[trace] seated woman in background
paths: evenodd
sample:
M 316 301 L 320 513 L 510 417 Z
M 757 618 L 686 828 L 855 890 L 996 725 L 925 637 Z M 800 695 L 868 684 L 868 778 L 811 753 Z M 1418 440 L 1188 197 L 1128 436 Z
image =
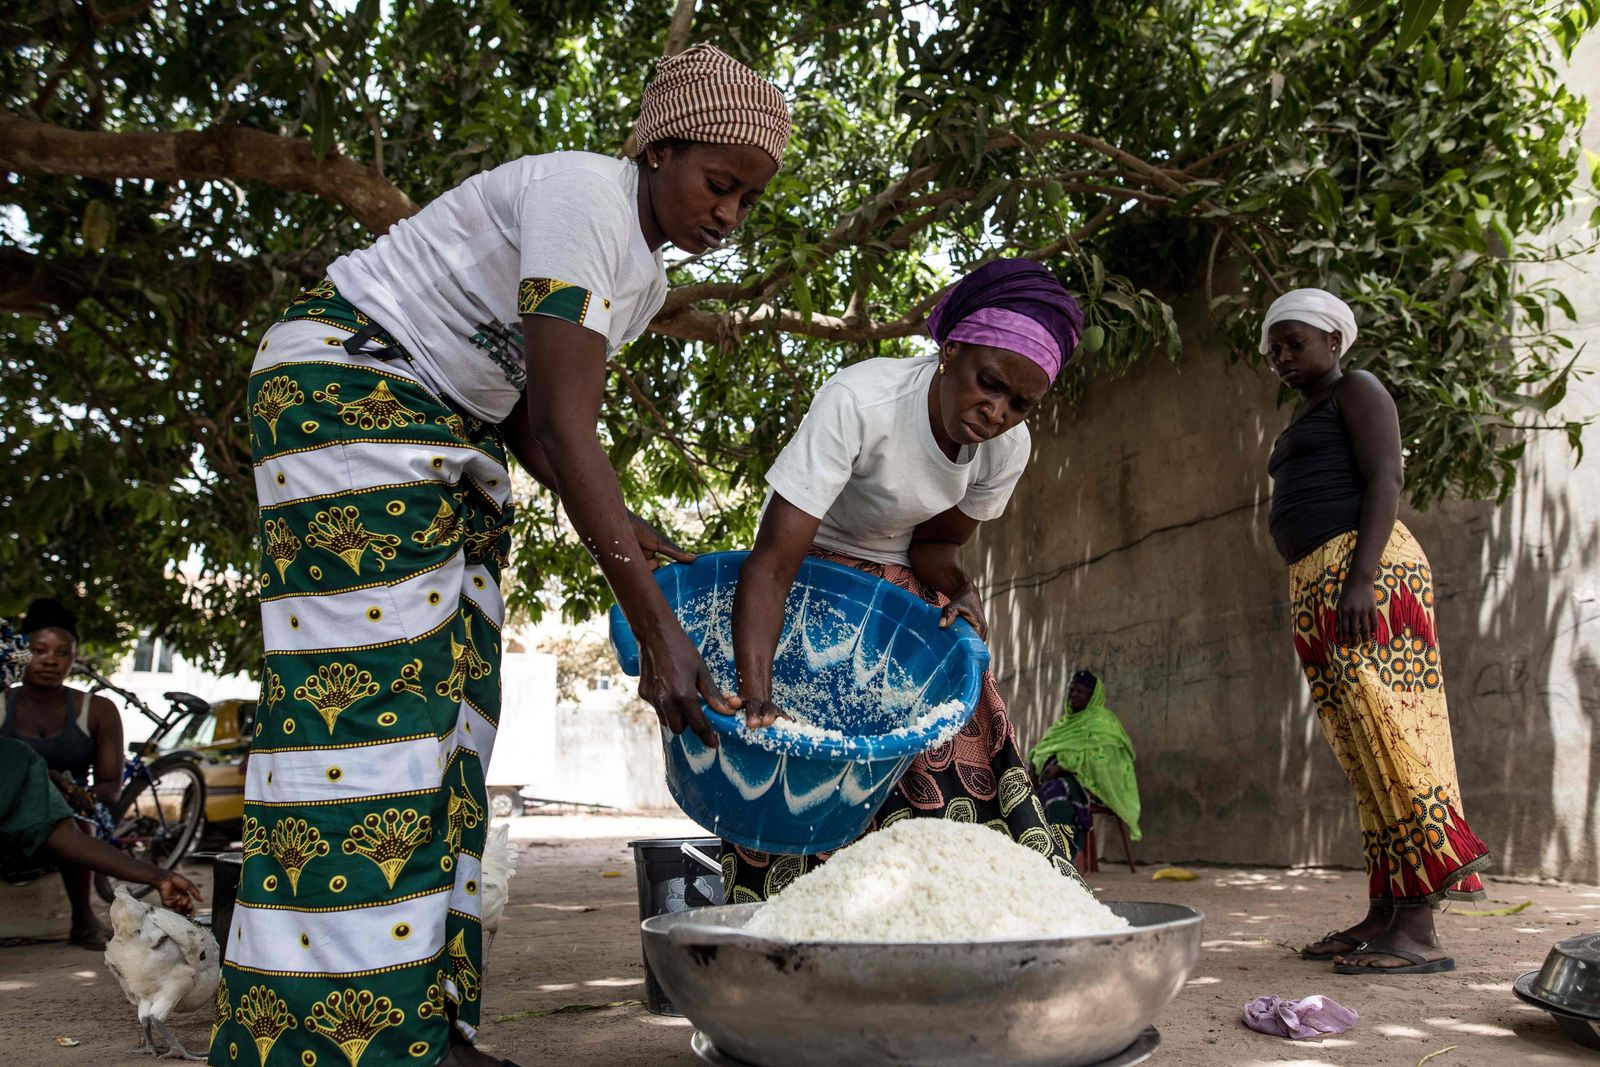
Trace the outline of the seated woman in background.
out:
M 40 597 L 30 604 L 21 626 L 30 654 L 20 684 L 5 691 L 4 718 L 0 722 L 0 738 L 10 738 L 32 749 L 42 759 L 50 775 L 76 813 L 103 826 L 110 825 L 103 806 L 114 804 L 121 794 L 124 744 L 121 719 L 110 701 L 64 684 L 73 664 L 77 645 L 76 617 L 57 600 Z M 104 948 L 111 931 L 101 924 L 90 905 L 91 871 L 66 856 L 58 865 L 72 908 L 71 944 L 93 949 Z
M 936 355 L 905 359 L 876 357 L 847 367 L 822 386 L 797 432 L 766 476 L 772 490 L 751 554 L 743 566 L 734 604 L 734 643 L 741 705 L 750 728 L 769 725 L 783 712 L 773 701 L 772 670 L 787 594 L 807 553 L 882 577 L 942 608 L 941 626 L 965 617 L 986 639 L 987 627 L 977 591 L 962 564 L 961 550 L 981 522 L 1001 515 L 1031 453 L 1030 437 L 1022 422 L 1044 396 L 1076 346 L 1084 319 L 1075 301 L 1047 270 L 1027 260 L 1002 258 L 977 269 L 954 286 L 929 317 L 929 331 L 940 347 Z M 992 674 L 986 672 L 976 713 L 955 739 L 917 757 L 874 819 L 875 829 L 907 817 L 940 817 L 1004 825 L 1014 839 L 1050 857 L 1061 872 L 1075 876 L 1065 838 L 1051 835 Z M 766 899 L 818 863 L 821 856 L 781 857 L 724 844 L 723 854 L 728 901 Z
M 164 906 L 185 914 L 193 914 L 194 902 L 204 895 L 183 875 L 146 863 L 99 840 L 77 824 L 72 809 L 52 783 L 45 762 L 28 746 L 11 738 L 0 738 L 0 880 L 12 880 L 17 874 L 36 874 L 53 863 L 87 871 L 98 871 L 125 881 L 147 884 L 158 890 Z
M 1139 826 L 1141 808 L 1134 766 L 1135 755 L 1131 740 L 1117 717 L 1105 705 L 1104 683 L 1089 670 L 1079 670 L 1070 681 L 1065 711 L 1032 749 L 1029 757 L 1040 780 L 1038 795 L 1052 823 L 1071 825 L 1074 849 L 1083 847 L 1090 825 L 1090 803 L 1099 801 L 1127 825 L 1130 839 L 1137 842 L 1142 836 Z

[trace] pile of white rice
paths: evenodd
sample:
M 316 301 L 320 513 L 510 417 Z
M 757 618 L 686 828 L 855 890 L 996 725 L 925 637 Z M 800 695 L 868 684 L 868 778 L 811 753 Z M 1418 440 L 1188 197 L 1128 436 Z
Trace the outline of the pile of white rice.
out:
M 789 941 L 960 941 L 999 938 L 1050 937 L 1124 930 L 1129 924 L 1098 901 L 1075 879 L 1060 874 L 1046 857 L 988 826 L 931 818 L 905 818 L 833 854 L 825 864 L 792 882 L 756 913 L 747 928 L 750 932 Z

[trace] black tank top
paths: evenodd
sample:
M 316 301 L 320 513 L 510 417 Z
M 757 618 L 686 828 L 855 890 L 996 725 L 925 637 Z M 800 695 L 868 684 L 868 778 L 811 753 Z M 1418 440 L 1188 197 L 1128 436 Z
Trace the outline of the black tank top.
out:
M 1365 485 L 1335 398 L 1331 396 L 1319 402 L 1284 429 L 1275 442 L 1269 461 L 1269 474 L 1274 482 L 1268 526 L 1277 548 L 1286 563 L 1295 563 L 1331 538 L 1358 528 Z
M 67 708 L 67 725 L 61 733 L 45 738 L 21 736 L 14 721 L 21 688 L 13 687 L 5 692 L 5 715 L 0 724 L 0 736 L 17 740 L 34 749 L 51 771 L 65 771 L 81 784 L 86 782 L 95 757 L 95 743 L 88 731 L 88 703 L 78 691 L 63 687 Z

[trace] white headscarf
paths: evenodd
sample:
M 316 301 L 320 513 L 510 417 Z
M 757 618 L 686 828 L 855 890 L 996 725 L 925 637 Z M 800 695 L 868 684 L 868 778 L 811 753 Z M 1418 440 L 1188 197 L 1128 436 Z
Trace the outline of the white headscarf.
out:
M 1341 355 L 1350 351 L 1354 346 L 1358 330 L 1353 312 L 1349 305 L 1331 293 L 1319 288 L 1301 288 L 1287 292 L 1271 304 L 1262 323 L 1259 350 L 1263 356 L 1269 353 L 1268 331 L 1273 324 L 1282 321 L 1298 321 L 1329 332 L 1338 331 L 1341 339 Z

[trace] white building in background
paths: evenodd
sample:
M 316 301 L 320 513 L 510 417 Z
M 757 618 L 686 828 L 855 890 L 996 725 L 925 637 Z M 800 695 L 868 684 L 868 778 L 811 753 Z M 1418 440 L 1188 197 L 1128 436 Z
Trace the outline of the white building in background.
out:
M 662 747 L 654 713 L 636 701 L 637 680 L 621 675 L 609 655 L 609 639 L 604 618 L 577 625 L 548 621 L 506 632 L 502 718 L 493 759 L 488 774 L 491 791 L 523 778 L 523 795 L 534 800 L 595 805 L 624 810 L 676 808 L 666 787 Z M 555 655 L 537 650 L 557 640 L 593 642 L 606 652 L 593 675 L 576 681 L 576 702 L 558 700 Z
M 211 702 L 229 699 L 258 699 L 259 682 L 249 674 L 218 675 L 178 654 L 166 640 L 144 634 L 132 651 L 120 660 L 108 677 L 112 683 L 135 694 L 158 714 L 165 714 L 170 706 L 162 694 L 173 691 L 186 692 Z M 143 740 L 152 732 L 153 723 L 137 710 L 113 694 L 106 694 L 121 711 L 126 738 L 130 741 Z

